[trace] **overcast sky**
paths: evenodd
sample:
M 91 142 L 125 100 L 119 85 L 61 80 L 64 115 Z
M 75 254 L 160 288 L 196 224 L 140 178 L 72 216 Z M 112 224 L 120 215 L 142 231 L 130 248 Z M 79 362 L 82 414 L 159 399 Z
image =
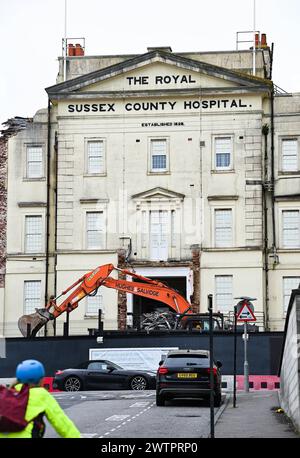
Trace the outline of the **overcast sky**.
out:
M 86 37 L 86 55 L 146 53 L 148 46 L 171 46 L 174 52 L 223 50 L 234 50 L 236 46 L 236 31 L 253 30 L 253 0 L 67 0 L 68 9 L 67 22 L 67 37 Z M 45 87 L 55 84 L 58 70 L 57 57 L 61 55 L 61 41 L 64 34 L 64 22 L 65 0 L 0 0 L 0 33 L 1 55 L 0 90 L 0 124 L 12 116 L 32 117 L 39 108 L 48 106 Z M 287 91 L 300 93 L 300 43 L 299 34 L 300 0 L 256 0 L 256 29 L 267 34 L 268 45 L 274 42 L 274 63 L 273 78 L 275 83 Z

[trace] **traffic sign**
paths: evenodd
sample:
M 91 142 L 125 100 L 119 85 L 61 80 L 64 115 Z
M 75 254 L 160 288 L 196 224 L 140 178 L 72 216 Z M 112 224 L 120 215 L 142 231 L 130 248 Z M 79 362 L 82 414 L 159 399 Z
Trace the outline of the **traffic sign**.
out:
M 249 322 L 257 321 L 256 320 L 256 318 L 251 308 L 247 302 L 244 302 L 241 306 L 240 310 L 238 311 L 237 318 L 238 321 Z

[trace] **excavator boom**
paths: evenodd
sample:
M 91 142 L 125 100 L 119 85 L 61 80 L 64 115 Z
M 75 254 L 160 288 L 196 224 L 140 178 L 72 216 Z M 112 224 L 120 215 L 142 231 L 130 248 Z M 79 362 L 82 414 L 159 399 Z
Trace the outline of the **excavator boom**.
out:
M 36 309 L 35 313 L 28 315 L 24 315 L 19 319 L 18 324 L 19 329 L 24 337 L 33 337 L 48 321 L 56 318 L 66 311 L 71 311 L 78 307 L 80 300 L 87 296 L 95 293 L 99 287 L 103 286 L 124 292 L 152 299 L 166 304 L 178 314 L 189 313 L 191 309 L 191 304 L 175 290 L 161 282 L 138 275 L 128 270 L 116 268 L 111 264 L 106 264 L 97 268 L 81 277 L 58 297 L 50 300 L 44 309 Z M 118 271 L 125 275 L 131 276 L 135 281 L 131 281 L 120 279 L 115 279 L 109 275 L 114 271 Z M 70 293 L 59 305 L 57 301 L 60 297 L 65 295 L 70 292 Z

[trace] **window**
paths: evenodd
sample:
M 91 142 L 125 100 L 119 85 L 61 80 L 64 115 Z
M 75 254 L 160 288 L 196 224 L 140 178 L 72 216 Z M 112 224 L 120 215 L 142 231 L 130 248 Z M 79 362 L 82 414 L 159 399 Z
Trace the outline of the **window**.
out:
M 216 310 L 224 313 L 228 312 L 233 309 L 233 291 L 232 293 L 233 285 L 233 276 L 229 275 L 219 275 L 215 277 L 215 290 Z
M 297 289 L 299 285 L 300 281 L 300 277 L 283 277 L 283 302 L 284 312 L 286 312 L 288 307 L 289 302 L 291 293 L 293 289 Z
M 218 170 L 224 170 L 232 168 L 232 138 L 230 137 L 219 137 L 215 138 L 215 168 Z
M 103 303 L 103 297 L 99 290 L 98 290 L 95 296 L 87 296 L 86 301 L 86 315 L 97 315 L 98 317 L 98 310 L 101 309 L 102 309 Z
M 300 215 L 299 210 L 283 210 L 282 213 L 283 240 L 283 248 L 300 248 Z
M 86 215 L 87 240 L 87 249 L 104 249 L 104 217 L 103 212 L 87 212 Z
M 41 306 L 41 281 L 25 281 L 24 284 L 24 314 L 30 314 L 35 312 L 35 308 L 40 308 Z
M 87 141 L 87 174 L 101 174 L 105 173 L 105 160 L 104 141 L 97 140 Z
M 156 140 L 151 140 L 151 159 L 150 157 L 151 163 L 150 168 L 151 172 L 163 172 L 167 171 L 167 140 L 165 139 L 154 139 Z
M 25 253 L 38 253 L 42 251 L 42 216 L 25 216 Z
M 283 139 L 282 142 L 282 171 L 298 171 L 298 144 L 297 139 Z
M 43 151 L 41 146 L 27 146 L 26 155 L 26 178 L 34 179 L 43 177 L 44 175 L 43 164 Z
M 215 209 L 215 247 L 227 247 L 232 246 L 232 209 Z
M 150 260 L 167 260 L 168 256 L 168 211 L 160 211 L 151 211 L 150 214 Z

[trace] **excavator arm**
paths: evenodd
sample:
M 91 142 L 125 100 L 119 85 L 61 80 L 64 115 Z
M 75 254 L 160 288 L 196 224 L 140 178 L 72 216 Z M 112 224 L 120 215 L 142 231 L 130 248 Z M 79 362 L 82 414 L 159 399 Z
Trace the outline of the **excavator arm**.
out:
M 18 324 L 19 329 L 24 337 L 29 336 L 33 337 L 48 321 L 56 318 L 66 311 L 70 312 L 77 308 L 81 300 L 85 297 L 89 295 L 95 294 L 99 287 L 103 286 L 124 292 L 152 299 L 166 304 L 177 313 L 181 314 L 190 312 L 191 306 L 178 292 L 161 282 L 138 275 L 126 269 L 119 269 L 111 264 L 107 264 L 98 267 L 80 278 L 57 297 L 49 301 L 45 308 L 37 309 L 35 313 L 28 315 L 24 315 L 19 319 Z M 120 279 L 116 279 L 110 276 L 113 271 L 120 271 L 124 276 L 128 275 L 132 277 L 133 281 Z M 70 293 L 59 305 L 57 300 L 68 293 Z

